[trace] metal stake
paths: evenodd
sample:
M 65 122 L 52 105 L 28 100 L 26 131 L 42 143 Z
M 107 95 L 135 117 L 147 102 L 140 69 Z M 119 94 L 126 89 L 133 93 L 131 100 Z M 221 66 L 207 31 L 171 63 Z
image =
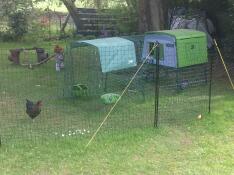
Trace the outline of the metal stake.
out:
M 212 85 L 213 71 L 213 60 L 211 57 L 210 62 L 210 74 L 209 89 L 209 113 L 211 113 L 211 102 L 212 98 L 211 100 L 212 90 Z
M 158 127 L 159 113 L 159 81 L 160 83 L 159 79 L 160 77 L 159 75 L 160 71 L 159 69 L 160 53 L 159 43 L 158 42 L 154 44 L 157 45 L 155 49 L 156 53 L 155 51 L 156 60 L 155 73 L 156 74 L 155 77 L 155 110 L 154 123 L 154 127 Z

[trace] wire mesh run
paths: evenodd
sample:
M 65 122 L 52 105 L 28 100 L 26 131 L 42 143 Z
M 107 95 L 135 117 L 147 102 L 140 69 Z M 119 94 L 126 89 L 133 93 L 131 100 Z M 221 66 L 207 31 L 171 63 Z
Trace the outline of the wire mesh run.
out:
M 118 42 L 101 43 L 101 47 L 92 44 L 88 44 L 73 42 L 66 47 L 65 52 L 65 65 L 64 70 L 56 71 L 55 66 L 55 60 L 51 60 L 39 66 L 32 69 L 13 64 L 7 59 L 9 54 L 8 48 L 1 48 L 1 52 L 0 77 L 1 81 L 0 88 L 0 134 L 3 143 L 19 141 L 29 140 L 36 141 L 47 138 L 91 137 L 109 111 L 144 60 L 142 52 L 144 45 L 144 36 L 129 36 L 121 37 Z M 157 64 L 149 60 L 143 66 L 105 124 L 100 133 L 126 132 L 130 129 L 135 128 L 143 129 L 149 127 L 154 127 L 155 119 L 155 112 L 158 112 L 159 123 L 162 128 L 165 124 L 182 125 L 184 120 L 192 120 L 194 116 L 207 113 L 209 104 L 210 63 L 198 64 L 180 68 L 175 68 Z M 31 119 L 26 113 L 26 99 L 35 103 L 40 100 L 42 101 L 41 113 L 35 119 Z M 33 57 L 33 53 L 29 52 L 27 56 L 22 55 L 22 60 L 27 60 L 26 56 Z M 158 111 L 155 111 L 155 104 L 157 98 L 158 100 Z M 54 52 L 51 45 L 49 49 L 50 56 Z M 160 51 L 151 56 L 156 58 Z M 158 93 L 156 93 L 156 86 L 160 87 Z

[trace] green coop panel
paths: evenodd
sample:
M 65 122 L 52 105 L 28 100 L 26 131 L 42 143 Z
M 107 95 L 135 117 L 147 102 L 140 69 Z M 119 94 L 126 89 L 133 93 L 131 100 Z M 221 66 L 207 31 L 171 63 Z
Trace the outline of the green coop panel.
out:
M 177 51 L 177 66 L 180 67 L 184 67 L 192 65 L 200 64 L 205 63 L 208 61 L 206 37 L 203 33 L 199 32 L 202 35 L 195 37 L 193 37 L 185 39 L 177 39 L 176 43 Z
M 171 67 L 179 68 L 184 67 L 200 64 L 207 63 L 208 61 L 207 46 L 207 41 L 206 34 L 203 32 L 187 29 L 177 29 L 173 30 L 167 30 L 159 31 L 147 32 L 145 36 L 144 47 L 142 57 L 144 60 L 150 52 L 152 43 L 160 42 L 160 65 Z M 156 58 L 151 57 L 154 59 Z

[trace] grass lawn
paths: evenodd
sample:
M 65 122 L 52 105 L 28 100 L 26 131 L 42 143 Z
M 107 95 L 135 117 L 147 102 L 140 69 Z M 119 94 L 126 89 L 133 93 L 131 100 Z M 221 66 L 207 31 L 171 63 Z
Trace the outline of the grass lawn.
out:
M 3 138 L 3 144 L 0 150 L 0 174 L 12 175 L 25 174 L 45 175 L 102 174 L 179 174 L 205 174 L 230 174 L 234 174 L 234 120 L 233 116 L 234 110 L 233 92 L 225 81 L 217 81 L 213 93 L 212 114 L 204 113 L 202 120 L 197 119 L 200 110 L 192 103 L 196 96 L 203 106 L 204 100 L 199 95 L 203 87 L 178 94 L 174 94 L 172 99 L 161 98 L 161 103 L 171 112 L 163 114 L 165 118 L 158 129 L 152 128 L 153 116 L 153 97 L 150 93 L 145 103 L 135 102 L 134 96 L 130 98 L 124 98 L 105 127 L 107 132 L 102 132 L 86 150 L 84 148 L 90 137 L 110 107 L 99 103 L 97 99 L 89 99 L 85 101 L 80 101 L 60 98 L 61 87 L 63 74 L 56 74 L 53 60 L 42 66 L 31 70 L 9 64 L 6 49 L 17 47 L 28 47 L 34 44 L 0 44 L 1 51 L 0 78 L 0 133 Z M 42 114 L 33 123 L 25 114 L 25 98 L 36 100 L 40 98 L 44 104 Z M 42 43 L 41 45 L 51 52 L 55 43 Z M 83 134 L 69 137 L 69 132 L 74 133 L 77 129 L 82 130 Z M 180 104 L 176 105 L 178 99 L 182 100 L 184 107 Z M 28 53 L 30 57 L 34 53 Z
M 192 124 L 185 123 L 181 128 L 173 125 L 161 127 L 158 129 L 132 130 L 126 133 L 117 133 L 114 135 L 109 135 L 99 136 L 97 140 L 86 150 L 83 149 L 88 140 L 86 139 L 74 139 L 70 138 L 54 142 L 52 141 L 43 141 L 43 144 L 35 145 L 28 143 L 21 144 L 20 142 L 8 147 L 3 146 L 0 150 L 1 152 L 0 156 L 1 164 L 0 169 L 2 175 L 17 174 L 58 174 L 62 175 L 71 174 L 161 174 L 213 174 L 225 174 L 230 175 L 234 173 L 234 149 L 233 106 L 234 104 L 231 98 L 226 98 L 215 104 L 216 109 L 214 110 L 212 115 L 207 116 L 201 120 L 197 120 Z

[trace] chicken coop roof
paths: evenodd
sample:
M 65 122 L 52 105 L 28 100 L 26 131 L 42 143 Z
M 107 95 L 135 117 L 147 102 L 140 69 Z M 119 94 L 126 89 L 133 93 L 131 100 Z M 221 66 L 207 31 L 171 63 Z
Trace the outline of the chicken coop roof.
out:
M 99 53 L 99 56 L 101 64 L 102 72 L 104 73 L 116 70 L 119 70 L 128 68 L 133 67 L 137 65 L 136 60 L 136 55 L 134 42 L 131 41 L 123 38 L 117 37 L 113 37 L 109 38 L 104 38 L 91 40 L 77 41 L 73 43 L 73 47 L 76 47 L 90 45 L 94 46 L 98 49 Z
M 147 32 L 146 35 L 152 34 L 165 35 L 169 35 L 176 38 L 177 39 L 183 39 L 192 38 L 201 37 L 205 37 L 205 33 L 200 31 L 188 29 L 172 29 L 174 30 L 169 30 L 155 31 Z

